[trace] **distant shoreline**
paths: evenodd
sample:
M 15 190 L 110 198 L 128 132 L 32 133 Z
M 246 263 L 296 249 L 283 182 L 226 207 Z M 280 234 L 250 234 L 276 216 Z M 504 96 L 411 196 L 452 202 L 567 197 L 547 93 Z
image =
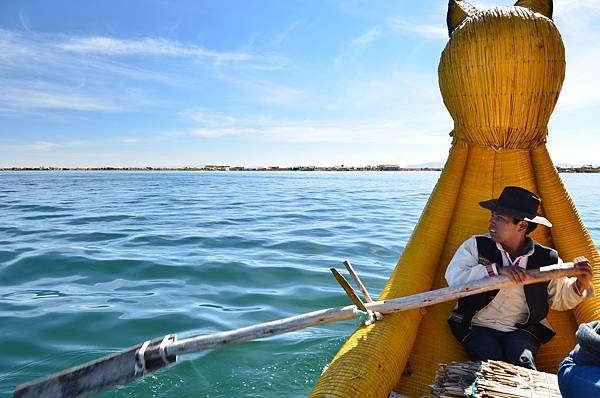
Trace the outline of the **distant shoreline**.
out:
M 10 167 L 0 168 L 0 171 L 216 171 L 220 172 L 233 171 L 338 171 L 442 171 L 443 167 L 402 167 L 394 165 L 385 165 L 381 166 L 347 167 L 343 166 L 321 167 L 312 166 L 280 167 L 276 166 L 270 167 L 249 168 L 243 167 L 218 166 L 190 167 L 173 168 L 169 167 L 92 167 L 88 168 L 84 167 Z M 600 173 L 600 166 L 560 167 L 555 167 L 559 173 Z
M 339 166 L 326 167 L 308 166 L 286 167 L 262 167 L 252 168 L 240 167 L 218 166 L 207 166 L 203 167 L 183 167 L 179 168 L 165 167 L 92 167 L 88 168 L 82 167 L 20 167 L 0 168 L 0 171 L 221 171 L 219 172 L 228 171 L 441 171 L 443 167 L 408 167 L 390 166 L 386 167 L 380 166 L 351 167 Z

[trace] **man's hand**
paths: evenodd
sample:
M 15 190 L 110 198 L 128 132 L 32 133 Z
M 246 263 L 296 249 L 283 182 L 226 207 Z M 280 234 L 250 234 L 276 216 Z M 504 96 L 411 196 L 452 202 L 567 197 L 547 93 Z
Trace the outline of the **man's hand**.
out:
M 528 274 L 523 268 L 516 266 L 505 266 L 500 268 L 499 275 L 503 275 L 508 277 L 516 284 L 524 282 L 528 278 Z
M 587 258 L 582 256 L 581 257 L 577 257 L 572 261 L 576 264 L 574 266 L 576 269 L 586 271 L 577 277 L 577 287 L 579 292 L 583 293 L 587 289 L 588 289 L 591 284 L 592 274 L 592 268 Z

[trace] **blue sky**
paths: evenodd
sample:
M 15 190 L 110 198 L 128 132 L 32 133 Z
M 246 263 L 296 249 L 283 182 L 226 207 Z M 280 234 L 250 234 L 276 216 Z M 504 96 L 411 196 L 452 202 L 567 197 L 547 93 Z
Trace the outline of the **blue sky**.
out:
M 380 1 L 338 0 L 223 0 L 201 1 L 134 0 L 122 1 L 7 0 L 0 2 L 0 167 L 17 166 L 201 166 L 208 164 L 255 166 L 417 164 L 446 160 L 452 123 L 440 96 L 436 73 L 440 54 L 447 41 L 445 19 L 447 0 Z M 556 163 L 599 164 L 600 116 L 600 0 L 556 0 L 553 13 L 567 50 L 567 75 L 561 96 L 550 123 L 549 148 Z M 503 0 L 471 2 L 482 7 L 513 4 Z

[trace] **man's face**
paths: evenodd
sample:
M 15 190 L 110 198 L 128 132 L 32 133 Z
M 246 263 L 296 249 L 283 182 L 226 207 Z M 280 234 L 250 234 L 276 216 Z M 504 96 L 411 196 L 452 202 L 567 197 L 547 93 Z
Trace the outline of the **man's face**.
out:
M 526 225 L 521 225 L 525 222 L 522 221 L 514 225 L 513 217 L 492 212 L 488 225 L 488 229 L 492 240 L 498 243 L 510 242 L 519 237 L 526 228 Z

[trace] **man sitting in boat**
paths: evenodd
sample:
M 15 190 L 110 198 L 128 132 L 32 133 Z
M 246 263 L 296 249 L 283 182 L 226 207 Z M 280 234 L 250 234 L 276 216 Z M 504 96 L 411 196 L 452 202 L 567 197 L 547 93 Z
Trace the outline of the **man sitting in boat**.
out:
M 549 308 L 557 310 L 570 310 L 594 293 L 591 285 L 592 269 L 585 256 L 574 259 L 575 267 L 586 271 L 576 278 L 562 278 L 548 282 L 528 285 L 520 285 L 479 294 L 459 299 L 448 321 L 453 334 L 465 347 L 472 360 L 500 360 L 536 370 L 534 358 L 541 344 L 548 342 L 555 334 L 546 318 Z M 489 234 L 472 236 L 459 247 L 447 268 L 445 276 L 449 286 L 461 285 L 479 279 L 501 275 L 508 276 L 515 284 L 527 279 L 527 270 L 562 262 L 556 250 L 540 245 L 528 236 L 540 224 L 551 227 L 551 223 L 545 218 L 537 214 L 541 199 L 525 188 L 508 186 L 504 188 L 499 198 L 480 202 L 480 206 L 492 212 L 488 225 Z

